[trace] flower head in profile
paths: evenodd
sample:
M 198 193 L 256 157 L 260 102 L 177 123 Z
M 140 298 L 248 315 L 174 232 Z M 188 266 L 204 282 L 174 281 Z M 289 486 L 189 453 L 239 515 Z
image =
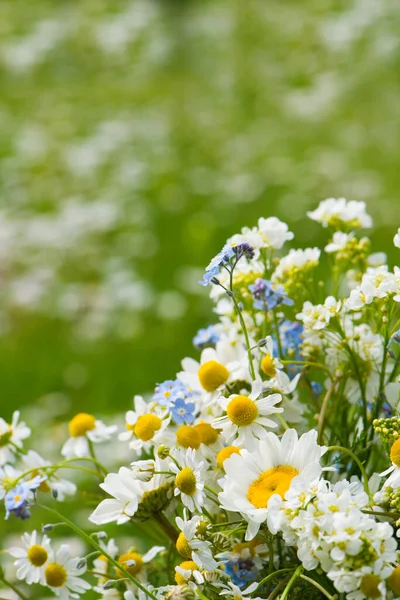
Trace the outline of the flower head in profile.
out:
M 90 455 L 90 443 L 99 443 L 110 439 L 112 435 L 117 429 L 117 425 L 107 426 L 100 420 L 97 420 L 93 415 L 86 413 L 77 413 L 70 421 L 68 425 L 70 437 L 63 446 L 61 452 L 64 457 L 69 458 L 77 457 L 82 458 Z
M 196 534 L 201 525 L 203 519 L 200 515 L 196 515 L 189 520 L 185 510 L 183 519 L 177 516 L 176 521 L 180 531 L 176 544 L 177 552 L 186 560 L 192 560 L 198 565 L 207 571 L 212 571 L 216 569 L 217 563 L 213 557 L 212 552 L 212 545 L 210 541 L 199 539 Z
M 223 484 L 223 490 L 219 495 L 221 505 L 227 510 L 241 513 L 248 523 L 246 541 L 254 538 L 258 531 L 261 524 L 267 520 L 269 502 L 275 495 L 283 498 L 294 482 L 299 477 L 308 482 L 318 481 L 322 471 L 320 459 L 325 449 L 317 444 L 317 431 L 311 431 L 303 434 L 299 440 L 297 433 L 294 429 L 288 429 L 280 440 L 275 434 L 268 432 L 265 439 L 256 442 L 254 453 L 247 450 L 241 450 L 240 454 L 233 454 L 223 463 L 226 474 Z
M 45 584 L 45 566 L 48 560 L 49 554 L 51 550 L 50 539 L 45 535 L 41 536 L 35 530 L 30 534 L 26 532 L 23 534 L 22 538 L 23 547 L 11 547 L 8 552 L 16 559 L 14 564 L 17 569 L 17 578 L 21 580 L 25 580 L 27 584 L 38 583 Z
M 254 447 L 255 440 L 265 438 L 267 433 L 266 427 L 273 428 L 277 427 L 276 423 L 268 417 L 271 415 L 283 412 L 282 408 L 276 406 L 282 399 L 281 395 L 276 393 L 262 398 L 262 384 L 259 380 L 252 384 L 252 390 L 249 395 L 235 394 L 230 396 L 229 398 L 221 397 L 219 399 L 220 406 L 226 411 L 226 415 L 219 417 L 214 421 L 214 425 L 222 428 L 222 434 L 227 443 L 251 449 Z
M 19 422 L 20 412 L 15 410 L 12 417 L 11 423 L 7 423 L 3 418 L 0 418 L 0 466 L 14 462 L 19 449 L 22 449 L 23 441 L 30 436 L 31 430 L 26 426 L 24 422 Z

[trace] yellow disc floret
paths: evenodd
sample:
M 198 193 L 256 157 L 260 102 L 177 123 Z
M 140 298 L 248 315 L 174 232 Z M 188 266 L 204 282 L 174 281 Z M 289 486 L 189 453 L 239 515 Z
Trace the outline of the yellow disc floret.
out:
M 196 428 L 192 426 L 186 425 L 182 425 L 176 432 L 176 436 L 177 442 L 182 447 L 186 448 L 199 449 L 201 441 L 200 434 Z
M 362 579 L 360 586 L 360 590 L 367 598 L 371 599 L 375 599 L 383 597 L 378 587 L 379 583 L 382 581 L 379 576 L 372 574 L 365 574 Z
M 141 440 L 146 442 L 153 438 L 155 432 L 161 428 L 162 424 L 162 420 L 157 416 L 153 414 L 149 413 L 149 414 L 140 415 L 133 429 L 135 435 Z
M 269 500 L 272 495 L 277 494 L 283 498 L 290 486 L 291 480 L 300 473 L 295 468 L 288 465 L 282 465 L 270 469 L 264 472 L 252 483 L 248 489 L 247 496 L 248 500 L 257 508 L 266 508 Z
M 28 551 L 27 556 L 32 565 L 36 567 L 41 567 L 47 560 L 48 554 L 45 548 L 39 545 L 32 545 Z
M 121 555 L 118 559 L 118 563 L 122 565 L 131 575 L 135 577 L 142 570 L 144 563 L 143 559 L 141 555 L 135 552 L 128 552 Z M 117 569 L 118 574 L 122 577 L 125 576 L 123 572 Z M 134 561 L 135 564 L 129 565 L 129 561 Z
M 211 360 L 201 365 L 198 371 L 198 375 L 201 386 L 208 392 L 213 392 L 219 387 L 226 382 L 229 376 L 229 372 L 227 368 L 222 364 L 214 360 Z
M 199 434 L 201 443 L 207 445 L 211 445 L 217 441 L 219 435 L 219 431 L 215 429 L 208 423 L 203 422 L 193 426 Z
M 87 413 L 77 413 L 69 423 L 69 432 L 71 437 L 80 437 L 85 435 L 89 431 L 95 429 L 95 417 Z
M 192 550 L 189 545 L 189 543 L 183 532 L 181 532 L 178 537 L 176 544 L 176 548 L 178 552 L 183 558 L 187 559 L 191 559 L 192 555 Z
M 400 566 L 397 566 L 392 572 L 389 578 L 388 579 L 388 583 L 390 587 L 396 595 L 400 596 Z
M 264 373 L 270 377 L 274 377 L 276 374 L 276 367 L 275 367 L 273 358 L 270 354 L 266 354 L 262 360 L 261 364 L 261 368 Z
M 393 463 L 397 466 L 400 467 L 400 439 L 397 439 L 393 444 L 390 451 L 390 458 Z
M 258 415 L 258 410 L 255 402 L 248 397 L 243 395 L 238 395 L 230 401 L 227 407 L 227 414 L 232 423 L 233 423 L 239 427 L 243 426 L 247 426 L 254 422 Z
M 240 448 L 239 448 L 235 446 L 229 446 L 222 448 L 218 453 L 216 458 L 218 466 L 223 469 L 223 464 L 226 459 L 227 459 L 235 453 L 240 454 Z
M 51 587 L 58 588 L 63 586 L 66 582 L 68 577 L 67 572 L 63 566 L 59 564 L 55 563 L 49 563 L 45 569 L 45 577 L 47 585 Z
M 189 467 L 185 467 L 177 474 L 175 482 L 176 486 L 180 492 L 185 494 L 189 496 L 193 496 L 196 491 L 196 477 L 193 470 Z
M 188 561 L 183 561 L 179 566 L 183 569 L 193 571 L 198 569 L 198 566 L 194 561 L 190 560 L 186 560 Z M 184 577 L 180 573 L 176 572 L 175 576 L 175 580 L 178 585 L 185 585 L 186 581 Z

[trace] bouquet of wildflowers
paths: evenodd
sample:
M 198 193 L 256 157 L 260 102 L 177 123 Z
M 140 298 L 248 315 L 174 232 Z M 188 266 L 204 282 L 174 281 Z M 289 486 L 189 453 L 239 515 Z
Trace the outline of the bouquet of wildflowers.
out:
M 151 398 L 136 397 L 121 432 L 87 413 L 76 414 L 69 423 L 69 438 L 61 449 L 62 460 L 50 461 L 23 445 L 31 432 L 15 413 L 11 425 L 0 419 L 0 487 L 8 520 L 26 519 L 27 529 L 22 538 L 3 548 L 2 584 L 21 600 L 51 593 L 64 600 L 88 593 L 92 598 L 158 600 L 275 599 L 391 599 L 400 597 L 400 558 L 397 533 L 400 522 L 400 332 L 400 267 L 389 268 L 384 253 L 372 253 L 370 240 L 356 231 L 373 226 L 363 202 L 328 199 L 307 215 L 328 230 L 325 248 L 282 249 L 295 235 L 278 218 L 260 218 L 257 225 L 232 236 L 207 267 L 201 284 L 209 288 L 217 322 L 199 331 L 194 339 L 197 358 L 185 358 L 175 378 L 158 384 Z M 98 453 L 98 443 L 116 444 L 123 465 L 109 473 L 113 452 Z M 74 495 L 82 506 L 77 517 L 67 516 L 59 504 Z M 29 516 L 40 515 L 42 531 L 29 529 Z M 54 532 L 62 528 L 75 536 L 62 544 Z M 86 477 L 75 483 L 68 474 L 81 473 Z M 76 556 L 77 538 L 81 540 L 82 556 Z M 393 242 L 400 249 L 400 229 Z

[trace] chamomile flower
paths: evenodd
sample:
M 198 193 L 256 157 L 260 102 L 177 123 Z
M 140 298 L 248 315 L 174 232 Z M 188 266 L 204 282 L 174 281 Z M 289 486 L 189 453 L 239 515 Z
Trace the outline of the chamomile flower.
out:
M 46 563 L 44 571 L 44 576 L 46 584 L 61 600 L 68 600 L 72 597 L 75 598 L 89 590 L 91 586 L 88 582 L 80 577 L 86 570 L 86 564 L 81 565 L 82 559 L 72 557 L 68 545 L 64 544 L 55 552 L 51 552 Z
M 246 380 L 249 378 L 248 365 L 248 361 L 244 364 L 234 356 L 230 345 L 219 342 L 216 349 L 211 348 L 207 348 L 203 351 L 199 362 L 191 358 L 185 358 L 182 362 L 183 371 L 178 374 L 178 378 L 192 389 L 202 393 L 206 406 L 217 398 L 220 392 L 226 384 L 237 379 L 242 379 Z M 244 350 L 242 355 L 244 358 Z
M 89 520 L 97 525 L 113 522 L 122 524 L 130 520 L 134 515 L 139 514 L 142 518 L 150 516 L 153 511 L 161 510 L 167 506 L 172 496 L 172 484 L 166 481 L 164 475 L 156 474 L 148 481 L 143 481 L 137 478 L 137 473 L 125 467 L 121 467 L 117 473 L 109 473 L 100 487 L 113 498 L 104 499 L 90 515 Z M 155 461 L 155 471 L 161 471 L 166 470 L 161 461 Z
M 242 589 L 233 583 L 229 582 L 226 584 L 222 584 L 219 593 L 223 596 L 228 596 L 234 598 L 234 600 L 250 600 L 250 598 L 253 598 L 253 594 L 257 589 L 260 583 L 256 582 L 251 583 L 246 589 Z M 254 597 L 254 600 L 261 600 L 261 597 Z
M 134 577 L 140 581 L 147 581 L 146 564 L 150 563 L 155 557 L 166 549 L 165 546 L 153 546 L 147 553 L 141 554 L 134 548 L 131 549 L 119 556 L 117 562 L 121 565 Z M 124 577 L 124 573 L 117 569 L 118 575 Z
M 23 460 L 24 467 L 30 470 L 35 469 L 30 476 L 40 475 L 43 479 L 38 489 L 40 492 L 50 492 L 54 490 L 54 495 L 58 501 L 63 501 L 66 495 L 74 495 L 76 492 L 76 485 L 71 481 L 64 479 L 60 479 L 58 474 L 51 474 L 48 469 L 44 470 L 43 468 L 51 465 L 51 462 L 44 459 L 36 452 L 30 449 L 27 454 L 24 455 Z
M 385 481 L 384 487 L 397 487 L 400 482 L 400 439 L 397 439 L 392 445 L 390 451 L 391 466 L 379 475 L 382 477 L 389 475 L 391 476 Z
M 45 584 L 45 566 L 48 560 L 49 554 L 51 550 L 50 540 L 46 535 L 40 536 L 35 530 L 30 534 L 25 532 L 21 538 L 24 547 L 11 547 L 8 552 L 16 559 L 14 564 L 17 568 L 16 574 L 18 579 L 25 580 L 27 584 L 38 583 Z
M 177 550 L 182 557 L 187 560 L 193 560 L 201 567 L 207 571 L 212 571 L 216 569 L 217 563 L 213 557 L 211 551 L 212 547 L 211 542 L 200 539 L 195 535 L 203 519 L 200 515 L 196 515 L 189 520 L 185 511 L 183 519 L 177 516 L 176 521 L 180 531 L 176 544 Z
M 222 427 L 222 435 L 228 443 L 238 446 L 242 446 L 250 450 L 254 448 L 256 439 L 263 439 L 267 436 L 266 427 L 274 428 L 278 425 L 268 417 L 271 415 L 283 412 L 282 408 L 276 406 L 282 399 L 281 394 L 271 394 L 266 397 L 262 397 L 262 383 L 259 381 L 253 383 L 250 395 L 231 395 L 229 398 L 221 397 L 219 399 L 220 406 L 226 411 L 226 415 L 217 418 L 214 422 L 215 427 Z
M 93 415 L 86 413 L 79 413 L 71 419 L 68 426 L 70 437 L 63 446 L 61 452 L 64 457 L 68 458 L 79 457 L 77 458 L 85 457 L 90 455 L 90 443 L 98 443 L 109 440 L 113 434 L 117 429 L 116 425 L 107 426 L 101 421 L 96 419 Z
M 252 539 L 257 533 L 261 524 L 268 519 L 268 503 L 273 496 L 277 495 L 283 498 L 290 487 L 295 478 L 300 477 L 309 482 L 317 480 L 321 474 L 320 458 L 325 450 L 316 443 L 317 431 L 311 431 L 303 434 L 299 440 L 295 429 L 288 429 L 280 439 L 274 434 L 269 432 L 264 440 L 256 442 L 255 451 L 242 450 L 240 454 L 234 454 L 223 463 L 226 475 L 223 481 L 223 490 L 219 495 L 221 505 L 227 510 L 240 513 L 248 522 L 248 528 L 246 534 L 246 540 Z
M 147 449 L 152 445 L 160 444 L 165 442 L 165 435 L 166 429 L 170 421 L 170 418 L 164 408 L 160 409 L 153 403 L 149 405 L 141 396 L 135 396 L 135 411 L 131 410 L 126 413 L 126 431 L 119 434 L 119 439 L 122 441 L 130 440 L 129 446 L 136 451 Z
M 22 449 L 23 441 L 30 436 L 31 430 L 26 426 L 24 422 L 19 422 L 20 412 L 16 410 L 13 414 L 12 419 L 10 424 L 6 422 L 3 418 L 0 418 L 0 465 L 3 465 L 14 462 L 17 450 Z
M 174 462 L 170 462 L 169 469 L 176 475 L 174 495 L 176 496 L 180 495 L 183 504 L 192 512 L 196 510 L 200 510 L 204 503 L 205 498 L 204 485 L 202 474 L 204 463 L 203 461 L 198 462 L 196 458 L 196 451 L 188 447 L 185 453 L 181 452 L 176 454 L 177 463 L 181 466 L 179 466 Z
M 267 387 L 283 394 L 291 394 L 296 387 L 301 374 L 298 374 L 291 380 L 285 372 L 282 364 L 279 359 L 273 356 L 274 350 L 274 343 L 271 336 L 267 336 L 265 339 L 265 345 L 260 348 L 260 354 L 261 358 L 260 363 L 260 369 L 269 379 L 267 383 Z

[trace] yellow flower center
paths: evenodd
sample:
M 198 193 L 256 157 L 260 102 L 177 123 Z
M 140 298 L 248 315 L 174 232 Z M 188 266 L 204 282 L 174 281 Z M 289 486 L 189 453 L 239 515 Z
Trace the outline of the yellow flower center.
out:
M 198 565 L 193 561 L 191 560 L 187 560 L 182 562 L 179 566 L 184 569 L 193 571 L 198 569 Z M 176 572 L 175 576 L 175 580 L 178 585 L 185 585 L 186 581 L 184 577 L 180 573 Z
M 69 423 L 69 432 L 71 437 L 80 437 L 85 435 L 89 431 L 95 429 L 95 416 L 85 413 L 78 413 Z
M 272 378 L 276 375 L 276 369 L 274 363 L 273 357 L 269 354 L 266 354 L 262 360 L 261 365 L 262 371 L 267 375 Z
M 27 556 L 32 565 L 36 567 L 41 567 L 46 561 L 48 557 L 48 554 L 45 548 L 39 545 L 32 545 L 28 551 Z
M 248 489 L 247 496 L 248 500 L 257 508 L 266 508 L 272 495 L 277 494 L 283 498 L 290 486 L 291 480 L 300 473 L 295 468 L 288 465 L 282 465 L 270 469 L 264 472 L 252 483 Z
M 393 444 L 390 451 L 390 458 L 393 463 L 397 466 L 400 467 L 400 439 L 397 439 Z
M 207 445 L 211 445 L 217 441 L 219 435 L 219 431 L 215 429 L 208 423 L 203 422 L 198 424 L 194 428 L 199 434 L 201 443 Z
M 247 550 L 248 550 L 251 556 L 255 556 L 255 548 L 263 542 L 257 537 L 252 540 L 248 542 L 238 543 L 233 546 L 232 551 L 234 553 L 241 554 L 242 551 Z
M 395 594 L 400 596 L 400 566 L 397 566 L 392 572 L 388 580 L 389 585 Z
M 247 426 L 254 422 L 258 415 L 258 410 L 255 402 L 246 396 L 238 395 L 230 401 L 227 407 L 227 414 L 232 423 L 233 423 L 239 427 L 243 426 Z
M 234 454 L 236 454 L 234 453 L 240 454 L 240 448 L 239 448 L 235 446 L 228 446 L 226 447 L 225 447 L 219 451 L 216 458 L 218 466 L 219 466 L 222 470 L 224 461 Z
M 56 563 L 49 563 L 45 569 L 45 577 L 47 585 L 55 588 L 62 587 L 66 582 L 68 577 L 67 572 L 63 566 Z
M 189 496 L 193 496 L 196 491 L 196 478 L 194 472 L 191 468 L 185 467 L 177 474 L 175 482 L 176 486 L 180 492 L 185 494 Z
M 39 491 L 44 492 L 50 492 L 51 490 L 51 488 L 46 480 L 45 480 L 41 482 L 38 488 Z M 31 475 L 32 479 L 33 479 L 38 476 L 42 476 L 42 473 L 38 470 L 34 470 Z
M 182 447 L 187 448 L 198 449 L 200 445 L 201 441 L 200 435 L 198 431 L 195 427 L 187 425 L 182 425 L 176 432 L 177 443 Z
M 157 416 L 153 414 L 149 413 L 149 414 L 140 415 L 133 429 L 135 435 L 141 440 L 146 442 L 153 438 L 155 432 L 161 428 L 162 424 L 162 420 Z
M 189 543 L 187 539 L 184 535 L 182 531 L 178 537 L 176 544 L 176 548 L 178 552 L 183 558 L 187 559 L 191 559 L 192 555 L 192 551 L 189 545 Z
M 122 565 L 132 576 L 136 576 L 142 569 L 144 565 L 143 559 L 141 555 L 135 552 L 128 552 L 121 555 L 118 559 L 118 563 Z M 125 576 L 123 572 L 117 569 L 119 576 L 123 577 Z M 134 561 L 135 563 L 134 565 L 130 566 L 126 564 L 129 561 Z
M 381 598 L 381 593 L 379 590 L 378 586 L 381 581 L 380 577 L 376 575 L 372 574 L 368 574 L 363 576 L 360 586 L 360 591 L 368 598 L 372 599 Z
M 211 360 L 201 365 L 198 371 L 198 375 L 201 386 L 208 392 L 213 392 L 219 387 L 226 382 L 229 376 L 229 372 L 227 368 L 222 364 L 214 360 Z

